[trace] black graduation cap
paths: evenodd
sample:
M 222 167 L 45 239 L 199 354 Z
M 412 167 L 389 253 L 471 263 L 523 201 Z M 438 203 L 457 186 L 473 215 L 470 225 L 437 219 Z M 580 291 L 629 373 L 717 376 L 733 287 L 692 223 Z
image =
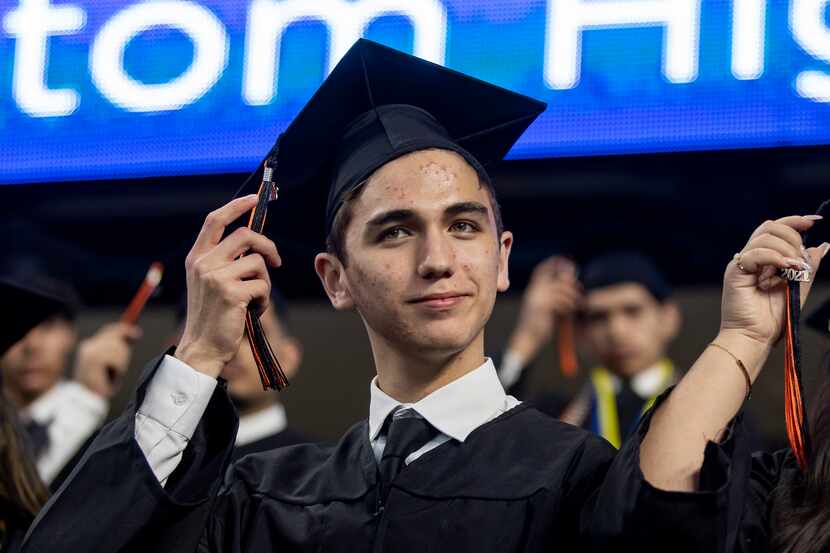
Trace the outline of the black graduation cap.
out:
M 325 229 L 327 233 L 343 198 L 381 166 L 407 153 L 428 148 L 440 148 L 455 151 L 466 159 L 482 178 L 489 180 L 485 168 L 502 159 L 530 124 L 547 107 L 544 103 L 368 40 L 360 39 L 347 52 L 306 105 L 281 135 L 265 162 L 274 168 L 274 180 L 289 200 L 298 191 L 322 191 L 326 193 Z M 317 213 L 323 213 L 321 204 L 315 213 L 303 213 L 309 224 L 318 225 Z M 239 190 L 238 195 L 254 193 L 259 182 L 252 182 Z
M 590 261 L 583 271 L 580 280 L 585 290 L 587 291 L 623 283 L 637 283 L 645 287 L 657 300 L 662 302 L 672 295 L 671 286 L 651 259 L 636 251 L 618 251 L 602 255 Z
M 33 328 L 54 314 L 66 312 L 66 299 L 60 293 L 35 283 L 5 275 L 0 277 L 0 312 L 5 314 L 2 318 L 2 330 L 0 334 L 0 356 L 4 353 L 14 344 L 21 339 Z

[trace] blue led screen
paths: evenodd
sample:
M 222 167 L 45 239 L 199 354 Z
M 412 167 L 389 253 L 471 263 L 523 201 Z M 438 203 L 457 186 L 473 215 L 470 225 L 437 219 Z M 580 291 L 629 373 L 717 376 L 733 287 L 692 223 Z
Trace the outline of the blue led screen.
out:
M 512 158 L 524 158 L 816 144 L 830 144 L 830 18 L 824 0 L 149 0 L 0 0 L 0 184 L 14 183 L 250 171 L 355 38 L 364 36 L 546 101 L 550 106 L 510 153 Z

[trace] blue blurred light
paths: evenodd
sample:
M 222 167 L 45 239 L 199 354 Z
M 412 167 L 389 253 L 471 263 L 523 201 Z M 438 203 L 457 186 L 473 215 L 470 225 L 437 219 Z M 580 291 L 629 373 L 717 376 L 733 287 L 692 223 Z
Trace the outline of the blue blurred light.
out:
M 549 108 L 511 151 L 512 158 L 550 157 L 819 144 L 830 144 L 830 31 L 825 0 L 349 0 L 149 0 L 0 0 L 0 184 L 244 171 L 251 170 L 351 43 L 362 35 L 549 102 Z

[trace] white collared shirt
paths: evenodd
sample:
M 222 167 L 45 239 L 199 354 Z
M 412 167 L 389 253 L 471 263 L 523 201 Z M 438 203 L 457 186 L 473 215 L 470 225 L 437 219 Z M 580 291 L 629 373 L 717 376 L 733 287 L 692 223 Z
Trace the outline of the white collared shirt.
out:
M 666 362 L 662 361 L 657 364 L 634 375 L 630 380 L 630 386 L 637 396 L 645 400 L 650 399 L 665 390 L 668 384 L 663 373 L 662 365 Z M 525 359 L 508 349 L 503 356 L 501 367 L 498 373 L 501 383 L 506 387 L 510 387 L 518 381 L 526 366 Z M 609 372 L 615 391 L 619 392 L 622 382 L 619 376 Z
M 281 404 L 275 403 L 263 410 L 252 414 L 240 417 L 238 430 L 235 445 L 242 446 L 252 443 L 285 430 L 287 423 L 287 419 L 285 409 Z
M 135 438 L 158 480 L 164 485 L 179 463 L 185 449 L 206 409 L 218 381 L 193 369 L 176 358 L 166 355 L 149 385 L 144 399 L 136 414 Z M 488 358 L 483 365 L 432 393 L 414 404 L 407 405 L 440 431 L 440 435 L 407 458 L 407 464 L 451 438 L 463 442 L 475 429 L 519 404 L 518 400 L 506 394 L 499 381 L 492 361 Z M 384 393 L 373 380 L 370 387 L 369 437 L 377 459 L 385 446 L 386 436 L 380 432 L 387 416 L 399 406 L 404 405 Z
M 25 422 L 34 421 L 47 427 L 48 442 L 46 449 L 37 457 L 36 466 L 41 479 L 48 484 L 53 480 L 80 449 L 88 438 L 103 424 L 109 409 L 109 402 L 75 381 L 61 381 L 25 408 L 20 411 L 20 418 Z
M 407 465 L 426 453 L 451 439 L 463 442 L 474 430 L 519 404 L 518 400 L 506 394 L 499 380 L 491 359 L 487 358 L 483 365 L 437 390 L 417 402 L 410 404 L 400 403 L 382 391 L 377 384 L 377 376 L 370 383 L 370 393 L 369 436 L 376 459 L 380 459 L 386 444 L 386 435 L 381 433 L 386 418 L 398 407 L 408 408 L 417 413 L 439 431 L 439 435 L 404 460 Z
M 668 384 L 664 375 L 662 365 L 658 364 L 649 368 L 639 372 L 630 379 L 630 385 L 633 391 L 642 399 L 649 399 L 663 392 L 666 388 Z

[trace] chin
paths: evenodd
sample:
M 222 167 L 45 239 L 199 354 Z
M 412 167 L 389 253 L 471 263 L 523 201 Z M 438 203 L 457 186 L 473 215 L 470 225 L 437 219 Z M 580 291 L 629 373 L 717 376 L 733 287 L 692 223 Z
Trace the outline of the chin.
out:
M 618 363 L 617 366 L 617 374 L 628 378 L 632 377 L 644 369 L 649 367 L 644 367 L 642 363 L 634 360 L 631 361 Z
M 478 333 L 473 334 L 457 332 L 461 328 L 457 326 L 454 328 L 430 328 L 416 337 L 415 349 L 420 353 L 424 353 L 431 351 L 437 354 L 457 353 L 466 349 L 475 339 Z

